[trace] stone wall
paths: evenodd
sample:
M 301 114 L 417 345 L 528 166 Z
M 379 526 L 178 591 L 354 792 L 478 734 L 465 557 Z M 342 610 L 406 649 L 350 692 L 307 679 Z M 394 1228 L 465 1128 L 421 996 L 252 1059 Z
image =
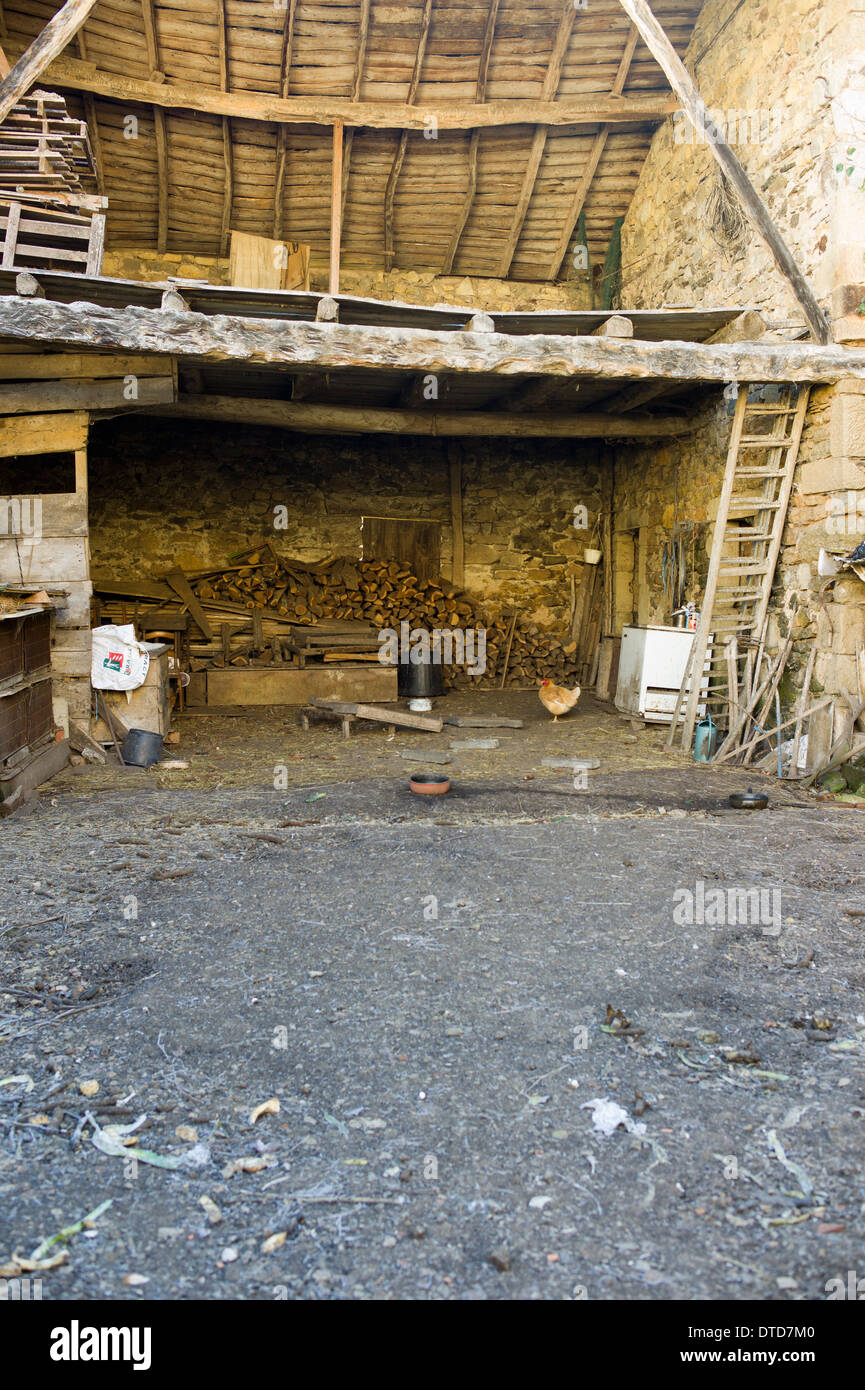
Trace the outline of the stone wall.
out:
M 836 341 L 850 343 L 865 338 L 865 317 L 855 311 L 865 302 L 865 14 L 842 0 L 709 0 L 701 13 L 686 60 L 712 115 L 724 114 L 728 137 L 834 324 Z M 798 640 L 783 693 L 788 707 L 812 638 L 818 642 L 814 687 L 838 694 L 857 690 L 856 652 L 865 646 L 865 583 L 847 577 L 827 593 L 829 621 L 822 607 L 817 562 L 820 548 L 845 553 L 865 536 L 865 400 L 860 383 L 813 391 L 773 596 L 769 641 L 774 645 L 792 629 Z M 802 312 L 760 241 L 750 232 L 739 245 L 712 231 L 709 198 L 716 181 L 709 146 L 688 136 L 683 121 L 671 120 L 658 130 L 623 230 L 623 308 L 734 305 L 759 308 L 773 337 L 788 338 L 805 322 Z M 677 524 L 697 541 L 689 597 L 700 603 L 731 422 L 723 406 L 702 418 L 697 433 L 662 449 L 617 449 L 615 525 L 646 527 L 648 608 L 653 620 L 669 621 L 662 584 L 662 551 Z
M 280 554 L 314 562 L 332 553 L 358 557 L 363 514 L 442 520 L 443 569 L 450 576 L 451 551 L 449 473 L 447 441 L 371 436 L 311 436 L 261 428 L 126 418 L 95 425 L 90 436 L 90 539 L 93 573 L 145 576 L 175 563 L 192 570 L 220 567 L 228 555 L 269 537 Z M 502 441 L 464 440 L 460 446 L 462 458 L 466 587 L 475 595 L 511 605 L 544 627 L 559 626 L 568 618 L 571 578 L 580 583 L 585 534 L 574 529 L 574 506 L 585 506 L 593 522 L 599 507 L 601 466 L 593 444 L 548 440 Z M 288 507 L 288 529 L 274 530 L 274 507 Z
M 841 239 L 833 214 L 841 191 L 852 186 L 856 179 L 836 169 L 850 143 L 841 114 L 862 66 L 849 50 L 849 0 L 708 0 L 697 22 L 686 59 L 708 109 L 708 117 L 721 118 L 726 135 L 803 270 L 826 305 L 835 284 Z M 678 113 L 657 131 L 623 228 L 622 304 L 627 307 L 710 305 L 757 307 L 775 325 L 804 322 L 802 312 L 761 240 L 749 232 L 739 244 L 713 225 L 711 195 L 716 185 L 715 163 L 708 145 Z M 865 179 L 865 149 L 861 150 L 862 175 Z
M 503 281 L 491 278 L 443 277 L 429 271 L 396 270 L 384 272 L 346 270 L 341 277 L 340 287 L 342 293 L 388 301 L 397 301 L 427 306 L 446 304 L 473 307 L 485 310 L 518 311 L 591 308 L 591 290 L 585 277 L 557 284 Z M 104 275 L 135 280 L 163 281 L 170 277 L 206 280 L 216 285 L 230 284 L 228 259 L 120 248 L 106 253 L 103 268 Z M 327 278 L 312 275 L 311 289 L 321 291 L 327 290 Z

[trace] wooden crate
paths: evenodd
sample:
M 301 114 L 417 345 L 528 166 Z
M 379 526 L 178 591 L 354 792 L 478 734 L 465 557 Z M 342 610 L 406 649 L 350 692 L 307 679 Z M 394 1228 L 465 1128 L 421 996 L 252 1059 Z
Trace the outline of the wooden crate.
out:
M 54 726 L 51 679 L 45 679 L 20 689 L 13 689 L 5 693 L 0 692 L 0 763 L 27 747 L 32 748 L 47 737 L 53 734 Z

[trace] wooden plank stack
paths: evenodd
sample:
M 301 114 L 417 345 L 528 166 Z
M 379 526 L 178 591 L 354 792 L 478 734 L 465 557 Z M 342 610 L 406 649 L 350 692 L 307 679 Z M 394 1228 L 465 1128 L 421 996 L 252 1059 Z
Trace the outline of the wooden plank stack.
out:
M 65 194 L 87 195 L 96 191 L 94 161 L 86 122 L 69 116 L 65 99 L 57 93 L 36 91 L 28 94 L 17 103 L 0 127 L 0 193 L 11 196 Z
M 98 275 L 102 265 L 107 200 L 97 195 L 94 161 L 86 122 L 69 117 L 63 96 L 39 90 L 21 99 L 0 127 L 0 225 L 3 269 L 51 269 Z

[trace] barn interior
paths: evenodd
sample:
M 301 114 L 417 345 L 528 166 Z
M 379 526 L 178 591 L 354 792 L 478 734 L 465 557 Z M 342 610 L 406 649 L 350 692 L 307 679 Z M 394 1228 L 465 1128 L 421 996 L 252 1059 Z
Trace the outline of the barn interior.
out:
M 697 720 L 708 713 L 727 736 L 784 644 L 767 640 L 770 600 L 808 408 L 858 370 L 850 350 L 830 344 L 829 322 L 760 204 L 754 218 L 793 296 L 795 312 L 771 324 L 749 303 L 622 308 L 622 234 L 652 143 L 660 126 L 694 114 L 684 66 L 699 3 L 566 5 L 416 4 L 394 11 L 371 0 L 325 13 L 294 0 L 274 9 L 206 0 L 181 11 L 155 2 L 68 4 L 55 14 L 56 41 L 37 52 L 44 7 L 23 2 L 2 6 L 7 95 L 0 105 L 0 186 L 4 243 L 0 281 L 0 442 L 13 532 L 0 541 L 0 578 L 14 628 L 50 615 L 50 660 L 33 667 L 23 639 L 7 673 L 9 796 L 26 793 L 64 758 L 119 757 L 130 728 L 167 736 L 181 717 L 287 706 L 350 726 L 371 704 L 415 718 L 404 701 L 425 696 L 404 646 L 398 664 L 382 660 L 383 633 L 484 634 L 484 661 L 445 660 L 436 724 L 451 692 L 535 691 L 542 681 L 590 692 L 628 717 L 660 722 L 689 753 Z M 94 628 L 133 624 L 135 640 L 153 644 L 150 687 L 126 693 L 94 686 Z M 674 660 L 620 689 L 623 633 L 668 630 Z M 49 679 L 53 697 L 35 724 L 21 713 L 26 692 Z M 810 747 L 814 768 L 834 743 L 832 727 Z

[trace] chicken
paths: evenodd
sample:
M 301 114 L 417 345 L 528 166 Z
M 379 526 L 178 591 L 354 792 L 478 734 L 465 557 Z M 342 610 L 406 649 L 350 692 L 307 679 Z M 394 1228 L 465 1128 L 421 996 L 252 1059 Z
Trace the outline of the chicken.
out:
M 555 684 L 544 678 L 539 689 L 539 698 L 546 708 L 554 717 L 555 723 L 560 715 L 564 715 L 574 708 L 581 694 L 581 688 L 578 686 L 571 690 Z

